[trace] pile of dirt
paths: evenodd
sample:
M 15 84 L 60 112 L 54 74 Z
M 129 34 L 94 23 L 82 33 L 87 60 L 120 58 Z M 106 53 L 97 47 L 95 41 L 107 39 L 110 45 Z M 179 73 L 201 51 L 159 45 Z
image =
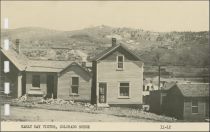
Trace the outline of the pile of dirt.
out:
M 61 104 L 59 105 L 66 104 L 71 104 L 75 103 L 71 101 L 67 101 L 62 99 L 55 99 L 52 98 L 48 99 L 43 99 L 37 103 L 40 104 Z
M 18 98 L 17 98 L 13 100 L 19 102 L 23 102 L 27 101 L 27 95 L 26 94 Z
M 89 103 L 80 102 L 76 102 L 72 100 L 67 100 L 56 98 L 58 99 L 49 98 L 51 99 L 43 99 L 45 98 L 41 99 L 42 100 L 37 103 L 40 104 L 53 104 L 60 105 L 67 104 L 72 105 L 83 106 L 87 108 L 94 108 L 94 105 L 92 105 Z

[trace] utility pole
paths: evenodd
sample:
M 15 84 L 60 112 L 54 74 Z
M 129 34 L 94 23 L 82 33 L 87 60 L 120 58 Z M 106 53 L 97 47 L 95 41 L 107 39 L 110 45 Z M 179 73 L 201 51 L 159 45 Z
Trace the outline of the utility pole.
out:
M 158 65 L 158 89 L 161 90 L 160 85 L 160 65 Z

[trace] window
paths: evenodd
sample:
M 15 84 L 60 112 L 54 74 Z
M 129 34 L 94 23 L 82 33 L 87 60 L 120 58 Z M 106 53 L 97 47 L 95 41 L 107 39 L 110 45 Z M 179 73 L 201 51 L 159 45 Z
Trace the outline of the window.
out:
M 72 84 L 71 89 L 72 87 L 72 93 L 78 94 L 79 82 L 79 77 L 72 77 Z
M 107 84 L 105 83 L 99 83 L 99 103 L 106 103 L 106 94 Z
M 120 83 L 120 96 L 123 97 L 129 97 L 129 83 Z
M 149 88 L 151 87 L 147 86 L 147 90 L 145 91 L 149 91 Z
M 145 91 L 145 86 L 143 84 L 143 91 Z
M 198 113 L 198 100 L 194 99 L 192 99 L 192 113 Z
M 124 56 L 117 56 L 117 69 L 121 69 L 122 71 L 123 68 Z
M 32 78 L 32 87 L 40 87 L 40 75 L 33 75 Z

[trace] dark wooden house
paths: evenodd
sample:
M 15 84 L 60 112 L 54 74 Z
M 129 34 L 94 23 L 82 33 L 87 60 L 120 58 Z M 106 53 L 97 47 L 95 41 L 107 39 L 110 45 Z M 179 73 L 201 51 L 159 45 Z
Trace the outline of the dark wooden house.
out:
M 166 84 L 165 82 L 163 86 L 162 84 L 162 87 L 158 90 L 156 90 L 150 91 L 150 94 L 148 96 L 149 108 L 150 106 L 149 110 L 150 112 L 158 114 L 162 114 L 163 112 L 163 108 L 162 108 L 164 101 L 165 103 L 165 98 L 167 95 L 169 89 L 173 87 L 176 83 L 174 82 L 167 82 Z
M 186 83 L 188 84 L 178 84 L 174 85 L 171 89 L 168 90 L 167 95 L 165 98 L 165 101 L 163 105 L 163 112 L 167 115 L 178 118 L 179 119 L 194 121 L 204 121 L 204 120 L 209 118 L 209 84 L 207 83 L 199 83 L 193 84 Z

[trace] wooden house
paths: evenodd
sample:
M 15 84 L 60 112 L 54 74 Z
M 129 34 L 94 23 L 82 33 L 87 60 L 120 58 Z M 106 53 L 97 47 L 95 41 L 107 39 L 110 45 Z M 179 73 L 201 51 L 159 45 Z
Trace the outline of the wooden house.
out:
M 3 96 L 4 92 L 4 82 L 6 82 L 10 84 L 10 92 L 8 96 L 15 98 L 22 96 L 22 91 L 25 91 L 22 89 L 25 89 L 25 78 L 24 71 L 27 65 L 25 61 L 27 59 L 25 56 L 21 55 L 19 55 L 16 51 L 12 50 L 5 51 L 4 49 L 1 49 L 0 56 L 0 73 L 1 81 L 0 79 L 1 87 L 1 93 Z M 5 65 L 7 62 L 8 70 L 9 71 L 5 71 Z
M 72 63 L 59 72 L 58 79 L 58 92 L 57 94 L 58 98 L 61 98 L 69 100 L 81 101 L 90 102 L 91 94 L 91 74 L 84 64 L 84 62 L 83 61 L 83 65 L 81 65 L 75 62 L 72 62 Z
M 165 114 L 180 119 L 191 121 L 204 121 L 205 119 L 209 119 L 209 84 L 207 83 L 194 83 L 196 84 L 190 83 L 187 83 L 183 84 L 178 84 L 174 85 L 167 93 L 167 96 L 165 97 L 165 101 L 163 105 L 163 110 Z
M 1 49 L 0 55 L 1 63 L 1 91 L 4 92 L 4 82 L 10 82 L 10 97 L 16 98 L 26 94 L 30 96 L 39 96 L 49 98 L 55 98 L 72 99 L 72 93 L 76 93 L 75 98 L 81 100 L 90 101 L 91 82 L 91 78 L 90 69 L 86 69 L 86 67 L 83 67 L 79 64 L 75 62 L 73 63 L 70 61 L 60 61 L 38 60 L 30 60 L 19 52 L 15 51 L 12 48 L 8 50 Z M 4 63 L 5 61 L 9 62 L 9 67 L 10 71 L 6 73 L 4 71 Z M 75 91 L 76 86 L 77 88 L 76 92 Z
M 121 105 L 137 105 L 142 104 L 143 81 L 143 63 L 137 55 L 122 44 L 118 44 L 116 43 L 116 39 L 112 39 L 112 46 L 95 57 L 92 62 L 92 69 L 93 75 L 92 82 L 91 99 L 91 103 L 93 104 L 97 104 L 98 106 Z
M 70 61 L 58 61 L 40 60 L 29 60 L 27 66 L 25 70 L 26 86 L 26 91 L 25 93 L 32 96 L 46 96 L 46 98 L 52 98 L 50 97 L 57 98 L 58 86 L 58 73 L 64 69 L 65 67 L 69 65 Z

